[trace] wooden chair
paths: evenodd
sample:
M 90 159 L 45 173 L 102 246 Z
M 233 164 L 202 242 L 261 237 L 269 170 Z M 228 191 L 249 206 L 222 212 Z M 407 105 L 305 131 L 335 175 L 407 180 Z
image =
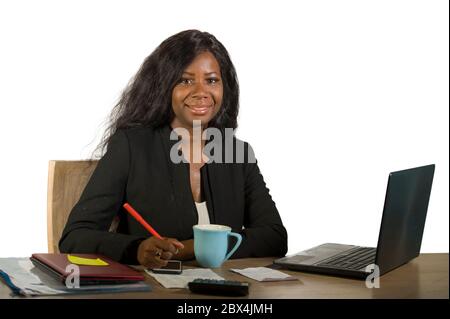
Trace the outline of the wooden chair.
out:
M 48 248 L 48 253 L 59 253 L 58 244 L 60 239 L 68 217 L 72 209 L 79 199 L 96 166 L 98 161 L 49 161 L 48 180 L 47 207 L 47 226 Z

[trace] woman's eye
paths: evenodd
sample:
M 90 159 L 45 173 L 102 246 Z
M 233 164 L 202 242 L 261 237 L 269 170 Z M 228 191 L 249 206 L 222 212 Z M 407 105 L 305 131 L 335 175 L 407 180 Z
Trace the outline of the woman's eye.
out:
M 182 78 L 179 82 L 179 84 L 186 85 L 191 85 L 195 83 L 194 79 Z M 218 78 L 209 78 L 205 81 L 209 84 L 215 84 L 219 82 L 221 80 Z
M 189 85 L 187 84 L 192 84 L 193 82 L 193 80 L 191 79 L 182 78 L 179 82 L 180 84 Z
M 217 78 L 209 78 L 208 81 L 208 83 L 213 84 L 218 83 L 220 80 Z

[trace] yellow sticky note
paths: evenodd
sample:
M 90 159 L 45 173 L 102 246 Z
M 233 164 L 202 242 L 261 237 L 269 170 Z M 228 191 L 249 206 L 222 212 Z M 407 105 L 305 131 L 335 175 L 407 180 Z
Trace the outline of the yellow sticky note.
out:
M 78 265 L 97 266 L 108 266 L 109 264 L 101 259 L 99 258 L 94 258 L 96 259 L 90 258 L 85 258 L 69 255 L 67 257 L 70 263 Z

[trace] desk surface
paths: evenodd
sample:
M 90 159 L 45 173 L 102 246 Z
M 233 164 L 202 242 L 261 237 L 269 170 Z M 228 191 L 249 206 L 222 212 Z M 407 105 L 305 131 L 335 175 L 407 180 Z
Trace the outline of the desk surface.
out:
M 300 272 L 282 270 L 300 279 L 296 281 L 274 282 L 258 282 L 229 271 L 230 268 L 241 268 L 272 265 L 273 258 L 237 259 L 225 262 L 222 267 L 213 270 L 226 279 L 250 282 L 250 294 L 246 298 L 281 298 L 285 299 L 312 298 L 449 298 L 449 253 L 440 254 L 422 254 L 410 262 L 386 274 L 380 278 L 380 288 L 367 289 L 364 280 L 358 280 Z M 188 289 L 165 289 L 151 277 L 146 275 L 146 279 L 152 286 L 152 292 L 135 292 L 111 294 L 56 296 L 50 298 L 128 298 L 141 299 L 164 298 L 177 299 L 210 298 L 215 297 L 190 293 Z M 11 298 L 9 288 L 0 282 L 0 298 Z M 186 267 L 195 266 L 195 262 L 186 264 Z

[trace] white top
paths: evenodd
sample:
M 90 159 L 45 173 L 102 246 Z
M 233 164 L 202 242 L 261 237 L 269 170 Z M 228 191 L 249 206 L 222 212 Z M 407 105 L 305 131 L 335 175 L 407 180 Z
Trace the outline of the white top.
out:
M 208 212 L 206 204 L 206 202 L 205 201 L 200 203 L 196 202 L 195 203 L 198 214 L 198 223 L 199 225 L 206 224 L 210 224 L 210 221 Z

